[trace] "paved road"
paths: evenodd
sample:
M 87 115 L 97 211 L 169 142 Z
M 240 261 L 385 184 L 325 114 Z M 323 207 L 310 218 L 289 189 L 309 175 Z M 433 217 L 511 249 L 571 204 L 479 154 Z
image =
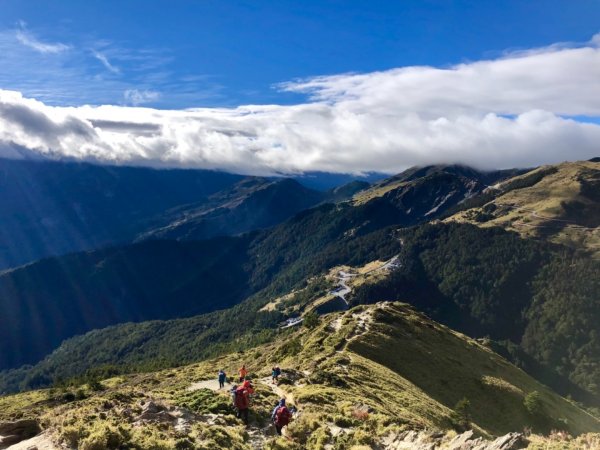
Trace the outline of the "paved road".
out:
M 355 274 L 343 271 L 339 271 L 337 278 L 339 280 L 337 287 L 329 293 L 338 297 L 343 300 L 347 307 L 349 307 L 349 304 L 346 298 L 347 295 L 353 291 L 347 284 L 348 281 L 357 276 L 357 274 Z M 382 265 L 368 271 L 363 274 L 364 275 L 377 271 L 384 270 L 390 270 L 400 266 L 400 264 L 398 261 L 398 254 Z

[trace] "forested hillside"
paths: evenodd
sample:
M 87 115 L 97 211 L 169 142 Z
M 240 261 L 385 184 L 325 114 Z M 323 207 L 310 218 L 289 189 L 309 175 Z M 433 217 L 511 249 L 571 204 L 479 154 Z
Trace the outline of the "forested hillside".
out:
M 0 157 L 0 269 L 12 267 L 44 257 L 97 248 L 103 245 L 128 242 L 139 232 L 145 228 L 151 219 L 169 209 L 182 204 L 204 202 L 208 196 L 228 188 L 243 176 L 202 170 L 159 170 L 140 168 L 104 166 L 72 162 L 9 160 Z
M 398 266 L 386 277 L 356 288 L 347 298 L 351 305 L 389 300 L 405 300 L 435 319 L 473 337 L 488 338 L 491 346 L 560 392 L 588 404 L 598 404 L 598 324 L 598 262 L 585 253 L 541 240 L 525 239 L 515 233 L 498 228 L 456 223 L 434 223 L 405 228 L 406 211 L 398 202 L 395 189 L 365 202 L 326 204 L 307 210 L 275 228 L 240 237 L 193 243 L 149 242 L 110 251 L 116 253 L 93 253 L 46 261 L 0 276 L 5 310 L 10 312 L 11 287 L 21 280 L 36 279 L 27 286 L 58 286 L 54 289 L 27 291 L 27 305 L 40 300 L 73 311 L 84 298 L 97 298 L 85 312 L 93 316 L 93 305 L 107 306 L 106 300 L 141 298 L 154 319 L 168 311 L 172 318 L 223 308 L 250 299 L 230 309 L 182 320 L 120 325 L 74 338 L 36 366 L 2 373 L 0 391 L 44 385 L 57 380 L 83 375 L 91 369 L 115 371 L 144 370 L 189 362 L 236 348 L 247 348 L 273 338 L 278 323 L 289 315 L 290 305 L 297 302 L 301 314 L 311 298 L 327 292 L 331 285 L 320 280 L 329 269 L 338 265 L 359 266 L 375 260 L 385 261 L 397 254 Z M 139 250 L 161 248 L 169 256 L 162 267 L 142 264 L 134 257 Z M 287 301 L 287 309 L 260 310 L 273 299 L 309 286 L 310 290 Z M 22 355 L 13 355 L 8 363 L 14 368 L 30 349 L 22 348 Z M 35 354 L 38 358 L 51 351 L 66 334 Z M 143 288 L 130 282 L 150 275 L 153 281 Z M 100 316 L 107 324 L 121 322 L 123 318 Z M 154 253 L 140 253 L 139 261 L 154 260 Z M 39 320 L 21 328 L 35 333 Z M 192 271 L 181 270 L 189 261 L 196 261 Z M 219 257 L 210 264 L 207 255 L 216 251 Z M 145 320 L 138 315 L 128 320 Z M 215 272 L 223 276 L 213 281 Z M 88 331 L 78 326 L 76 333 Z M 437 172 L 431 180 L 440 181 Z M 50 273 L 54 284 L 47 284 Z M 439 200 L 431 195 L 432 205 Z M 78 274 L 70 279 L 64 274 Z M 169 297 L 168 305 L 160 300 Z
M 408 301 L 437 320 L 472 336 L 516 343 L 528 355 L 544 366 L 530 369 L 564 392 L 569 392 L 583 401 L 598 403 L 598 383 L 600 356 L 598 351 L 600 327 L 595 319 L 600 313 L 599 283 L 600 261 L 566 248 L 524 239 L 498 228 L 483 228 L 454 224 L 450 225 L 427 225 L 400 234 L 404 243 L 400 258 L 402 265 L 387 279 L 358 289 L 350 300 L 352 304 L 373 302 L 384 299 Z M 594 396 L 573 389 L 569 380 Z M 552 380 L 552 371 L 564 378 Z
M 398 253 L 398 266 L 382 280 L 358 286 L 349 297 L 350 304 L 370 303 L 385 300 L 406 301 L 440 321 L 471 336 L 512 343 L 522 354 L 512 351 L 526 369 L 563 393 L 591 405 L 599 404 L 596 383 L 598 359 L 596 347 L 597 323 L 589 318 L 597 315 L 597 277 L 587 276 L 598 270 L 598 263 L 575 255 L 570 250 L 559 247 L 551 248 L 540 242 L 524 240 L 517 235 L 497 228 L 485 229 L 465 224 L 436 224 L 400 231 L 390 228 L 370 233 L 359 238 L 331 243 L 318 251 L 313 250 L 314 257 L 297 259 L 278 273 L 274 282 L 247 301 L 229 310 L 177 321 L 122 325 L 94 332 L 65 342 L 59 350 L 32 369 L 3 374 L 4 389 L 15 389 L 15 383 L 32 386 L 83 374 L 97 365 L 117 371 L 147 369 L 180 364 L 216 354 L 227 349 L 248 348 L 273 338 L 278 323 L 286 317 L 283 309 L 260 310 L 269 300 L 292 289 L 306 286 L 305 280 L 339 264 L 358 266 L 375 259 L 386 260 Z M 332 286 L 318 279 L 309 283 L 310 290 L 287 302 L 285 307 L 324 295 Z M 577 336 L 577 346 L 564 345 L 566 336 Z M 562 270 L 565 264 L 582 275 L 573 278 L 572 272 Z M 280 258 L 274 258 L 271 264 L 281 264 Z M 562 294 L 566 288 L 572 297 Z M 568 300 L 577 297 L 578 303 Z
M 327 192 L 321 192 L 306 188 L 296 181 L 288 178 L 276 180 L 249 177 L 237 183 L 230 189 L 216 193 L 199 205 L 186 205 L 167 212 L 155 220 L 156 224 L 137 236 L 136 240 L 155 239 L 199 240 L 218 236 L 235 235 L 250 231 L 269 227 L 280 223 L 298 213 L 330 198 Z M 345 200 L 344 191 L 336 200 Z M 352 190 L 346 195 L 351 196 Z
M 374 259 L 376 250 L 388 254 L 400 244 L 367 235 L 389 226 L 405 226 L 436 217 L 449 205 L 464 197 L 464 192 L 455 190 L 473 182 L 463 176 L 432 169 L 433 173 L 410 181 L 408 185 L 363 203 L 324 204 L 304 211 L 275 228 L 240 237 L 187 244 L 175 241 L 147 242 L 47 259 L 0 274 L 1 305 L 6 312 L 0 319 L 6 338 L 0 343 L 6 351 L 0 352 L 0 369 L 35 362 L 56 347 L 63 339 L 97 328 L 123 322 L 182 317 L 227 307 L 268 286 L 270 292 L 285 292 L 308 277 L 336 264 Z M 211 197 L 215 204 L 232 206 L 228 213 L 221 205 L 210 214 L 212 218 L 190 219 L 192 228 L 205 226 L 223 228 L 219 225 L 228 224 L 228 231 L 240 231 L 239 226 L 260 203 L 272 212 L 285 207 L 284 215 L 293 211 L 293 203 L 310 204 L 323 197 L 314 195 L 291 180 L 270 183 L 254 180 L 239 184 L 232 190 Z M 181 225 L 169 229 L 176 235 L 188 226 L 184 220 Z M 409 200 L 418 198 L 420 212 L 413 214 L 409 211 L 417 206 Z M 451 203 L 439 204 L 449 192 L 454 196 Z M 287 204 L 284 193 L 297 192 Z M 275 203 L 260 197 L 275 194 Z M 255 226 L 266 225 L 254 221 Z
M 0 159 L 0 270 L 14 267 L 43 258 L 85 250 L 93 250 L 110 245 L 121 245 L 146 238 L 198 239 L 242 233 L 278 224 L 298 212 L 323 201 L 342 201 L 365 186 L 365 182 L 357 182 L 336 191 L 327 192 L 311 189 L 290 178 L 252 177 L 207 170 L 173 170 L 97 165 L 73 162 L 57 162 L 45 160 L 10 160 Z M 327 174 L 315 176 L 315 184 Z

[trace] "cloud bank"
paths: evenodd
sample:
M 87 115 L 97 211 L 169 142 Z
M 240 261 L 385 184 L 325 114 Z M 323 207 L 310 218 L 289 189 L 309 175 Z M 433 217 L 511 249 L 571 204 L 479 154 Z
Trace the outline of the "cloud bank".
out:
M 56 107 L 23 96 L 17 91 L 0 90 L 0 147 L 6 156 L 22 155 L 23 148 L 36 155 L 58 158 L 71 158 L 104 163 L 219 169 L 250 174 L 296 173 L 306 171 L 322 171 L 356 173 L 372 171 L 395 173 L 413 165 L 459 162 L 485 169 L 527 166 L 600 156 L 600 38 L 596 36 L 586 45 L 560 45 L 509 54 L 497 59 L 466 63 L 446 68 L 406 67 L 381 72 L 327 76 L 289 82 L 278 86 L 282 90 L 307 94 L 308 102 L 295 105 L 247 105 L 234 108 L 209 108 L 185 110 L 162 110 L 140 107 L 106 106 Z M 131 103 L 139 103 L 156 94 L 151 91 L 130 91 Z

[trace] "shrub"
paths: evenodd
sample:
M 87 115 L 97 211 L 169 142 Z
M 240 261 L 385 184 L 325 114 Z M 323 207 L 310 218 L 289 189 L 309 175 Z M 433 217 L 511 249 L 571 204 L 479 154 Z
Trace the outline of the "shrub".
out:
M 454 408 L 454 411 L 450 414 L 450 419 L 453 426 L 460 431 L 464 431 L 470 427 L 471 418 L 470 415 L 470 407 L 471 409 L 470 401 L 465 397 L 459 401 Z
M 106 450 L 108 449 L 106 436 L 99 432 L 95 432 L 82 440 L 80 445 L 78 448 L 81 450 Z
M 294 356 L 298 354 L 302 349 L 302 344 L 298 338 L 294 338 L 283 345 L 278 349 L 275 355 L 280 359 L 284 359 L 285 357 Z
M 182 438 L 177 440 L 175 443 L 175 449 L 178 450 L 194 450 L 195 448 L 194 442 L 188 437 L 184 438 Z
M 333 423 L 338 426 L 342 428 L 349 428 L 355 425 L 356 421 L 353 419 L 349 417 L 340 414 L 336 414 L 333 418 Z
M 320 427 L 320 422 L 318 416 L 311 414 L 303 414 L 296 420 L 291 423 L 287 428 L 288 434 L 294 441 L 298 442 L 304 446 L 314 431 Z
M 343 387 L 347 387 L 347 382 L 335 372 L 321 370 L 317 370 L 312 374 L 309 379 L 311 383 L 322 384 L 326 384 L 332 386 Z
M 320 320 L 318 314 L 313 311 L 310 311 L 304 316 L 303 325 L 304 326 L 310 329 L 312 329 L 318 326 L 320 322 Z
M 71 448 L 77 448 L 81 437 L 81 432 L 80 428 L 73 426 L 66 426 L 61 429 L 60 435 L 60 440 L 67 444 Z
M 62 394 L 61 399 L 64 402 L 72 402 L 76 400 L 76 396 L 74 393 L 70 392 L 64 392 L 66 393 Z
M 278 380 L 277 384 L 280 385 L 292 385 L 294 384 L 293 380 L 290 379 L 286 377 L 280 377 Z
M 528 394 L 524 397 L 523 403 L 526 409 L 530 414 L 534 416 L 538 416 L 542 414 L 543 409 L 542 405 L 541 396 L 538 391 L 533 391 Z
M 177 403 L 181 406 L 188 408 L 195 412 L 200 413 L 228 414 L 231 413 L 231 402 L 229 397 L 215 393 L 209 389 L 202 389 L 185 394 L 178 399 Z
M 106 388 L 105 387 L 98 379 L 93 379 L 89 381 L 88 386 L 90 390 L 95 391 L 102 391 Z
M 374 439 L 371 433 L 369 433 L 363 430 L 357 430 L 354 435 L 353 439 L 356 444 L 368 446 L 370 446 L 366 448 L 371 448 L 370 445 L 374 443 Z

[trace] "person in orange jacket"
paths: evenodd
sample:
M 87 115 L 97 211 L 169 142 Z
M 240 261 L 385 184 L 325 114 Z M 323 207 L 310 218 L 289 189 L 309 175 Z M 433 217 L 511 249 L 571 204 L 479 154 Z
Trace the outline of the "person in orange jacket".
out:
M 243 382 L 248 374 L 248 372 L 246 368 L 245 367 L 245 363 L 238 371 L 240 376 L 239 381 L 239 382 Z

